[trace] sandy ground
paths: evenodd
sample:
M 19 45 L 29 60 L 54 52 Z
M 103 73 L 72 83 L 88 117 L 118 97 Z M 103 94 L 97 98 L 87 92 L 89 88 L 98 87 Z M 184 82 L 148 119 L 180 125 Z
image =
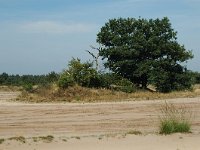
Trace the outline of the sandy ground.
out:
M 26 143 L 22 143 L 18 141 L 11 140 L 7 140 L 0 145 L 0 150 L 23 150 L 27 149 L 34 150 L 54 150 L 52 149 L 61 150 L 67 149 L 74 150 L 84 149 L 111 150 L 131 149 L 142 150 L 151 149 L 158 150 L 156 149 L 169 150 L 195 150 L 200 149 L 200 98 L 193 98 L 171 99 L 166 101 L 178 106 L 181 105 L 192 112 L 192 134 L 175 134 L 167 136 L 158 135 L 158 117 L 160 114 L 160 106 L 164 104 L 164 100 L 135 101 L 125 102 L 82 104 L 26 104 L 9 101 L 9 97 L 14 98 L 18 93 L 5 93 L 0 92 L 0 139 L 7 139 L 11 137 L 17 137 L 22 136 L 26 137 Z M 54 138 L 53 142 L 47 143 L 43 141 L 35 142 L 33 141 L 32 137 L 46 136 L 51 134 Z M 142 131 L 142 135 L 126 135 L 124 134 L 132 130 Z

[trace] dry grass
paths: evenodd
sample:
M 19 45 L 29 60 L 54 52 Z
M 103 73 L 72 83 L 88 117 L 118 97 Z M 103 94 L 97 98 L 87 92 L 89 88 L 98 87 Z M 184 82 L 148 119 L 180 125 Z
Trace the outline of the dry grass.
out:
M 0 86 L 0 91 L 3 92 L 9 92 L 18 91 L 22 91 L 23 88 L 22 87 L 14 86 Z
M 39 103 L 40 102 L 107 102 L 112 101 L 131 100 L 129 101 L 136 100 L 141 100 L 162 99 L 179 98 L 190 97 L 195 97 L 200 96 L 200 86 L 196 85 L 193 90 L 189 91 L 183 91 L 167 93 L 163 93 L 146 91 L 139 91 L 132 93 L 127 93 L 105 89 L 96 89 L 81 87 L 76 85 L 65 90 L 60 89 L 55 85 L 52 86 L 47 88 L 41 88 L 37 89 L 35 93 L 30 93 L 23 91 L 21 95 L 19 96 L 17 100 L 29 102 Z
M 143 133 L 140 131 L 135 130 L 131 130 L 126 133 L 127 134 L 140 135 Z

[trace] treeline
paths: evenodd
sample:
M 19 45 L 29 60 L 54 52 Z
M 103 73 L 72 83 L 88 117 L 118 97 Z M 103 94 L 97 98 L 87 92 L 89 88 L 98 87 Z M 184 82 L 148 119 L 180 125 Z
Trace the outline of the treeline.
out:
M 5 73 L 0 74 L 0 86 L 20 86 L 24 87 L 25 90 L 30 91 L 32 90 L 32 86 L 36 85 L 47 86 L 53 84 L 51 83 L 55 83 L 61 88 L 67 88 L 68 86 L 72 86 L 76 84 L 77 84 L 84 87 L 101 88 L 111 88 L 125 92 L 132 92 L 136 90 L 137 86 L 125 78 L 122 77 L 114 73 L 103 72 L 99 72 L 95 69 L 93 68 L 93 64 L 88 62 L 82 63 L 81 63 L 80 59 L 73 59 L 69 61 L 68 68 L 68 69 L 59 74 L 55 72 L 52 72 L 48 74 L 44 75 L 10 75 L 4 72 Z M 192 80 L 192 84 L 200 84 L 200 73 L 198 72 L 194 72 L 190 71 L 190 76 Z
M 59 74 L 58 74 L 54 72 L 52 72 L 46 75 L 17 75 L 19 74 L 15 75 L 10 75 L 4 72 L 5 73 L 0 74 L 0 85 L 13 86 L 24 86 L 29 84 L 30 85 L 46 85 L 53 82 L 57 81 L 59 77 Z

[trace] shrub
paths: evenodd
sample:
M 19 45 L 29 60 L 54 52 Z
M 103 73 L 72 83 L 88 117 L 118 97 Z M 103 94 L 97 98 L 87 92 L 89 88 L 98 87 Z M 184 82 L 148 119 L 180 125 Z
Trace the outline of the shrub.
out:
M 174 66 L 176 67 L 166 68 L 169 70 L 167 70 L 160 68 L 156 70 L 152 71 L 153 72 L 150 79 L 152 84 L 155 85 L 157 91 L 165 93 L 168 93 L 173 91 L 190 90 L 192 86 L 193 82 L 192 80 L 193 80 L 190 72 L 185 69 L 181 68 L 177 69 L 178 67 Z
M 114 73 L 107 73 L 103 74 L 100 74 L 100 81 L 101 87 L 108 88 L 112 88 L 112 89 L 124 92 L 129 93 L 136 91 L 136 87 L 135 86 L 132 82 L 127 79 L 120 76 Z M 111 85 L 114 85 L 114 87 L 111 87 Z
M 165 105 L 161 107 L 162 116 L 160 118 L 160 134 L 169 134 L 179 132 L 190 132 L 191 126 L 191 124 L 189 118 L 191 117 L 191 113 L 187 111 L 184 107 L 178 108 L 173 105 L 174 104 L 169 104 L 165 102 Z
M 73 86 L 75 83 L 73 77 L 69 74 L 70 73 L 66 71 L 64 72 L 60 75 L 60 77 L 58 81 L 58 85 L 59 87 L 64 89 L 70 86 Z
M 33 92 L 33 85 L 30 83 L 25 84 L 23 85 L 23 89 L 28 92 Z
M 75 83 L 81 86 L 88 87 L 99 87 L 100 85 L 100 81 L 98 73 L 93 67 L 93 64 L 88 62 L 82 63 L 81 63 L 80 59 L 74 59 L 74 58 L 69 62 L 68 67 L 68 68 L 62 75 L 61 73 L 61 77 L 58 82 L 59 87 L 66 88 L 69 86 L 73 85 Z

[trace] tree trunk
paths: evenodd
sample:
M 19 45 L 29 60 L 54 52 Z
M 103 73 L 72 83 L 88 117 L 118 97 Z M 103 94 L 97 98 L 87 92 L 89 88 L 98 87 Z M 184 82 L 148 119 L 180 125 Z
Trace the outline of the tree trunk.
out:
M 143 89 L 147 89 L 147 82 L 148 84 L 147 79 L 147 75 L 145 74 L 144 73 L 141 77 L 142 90 Z

